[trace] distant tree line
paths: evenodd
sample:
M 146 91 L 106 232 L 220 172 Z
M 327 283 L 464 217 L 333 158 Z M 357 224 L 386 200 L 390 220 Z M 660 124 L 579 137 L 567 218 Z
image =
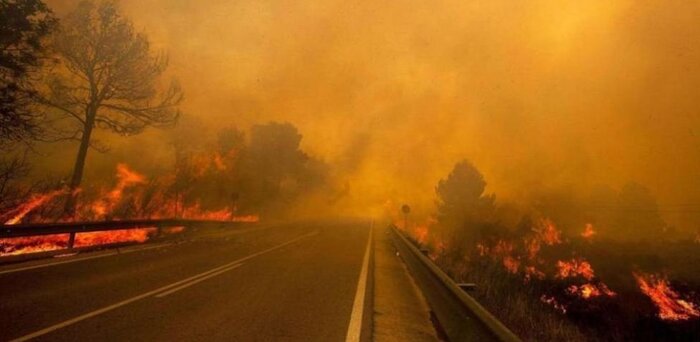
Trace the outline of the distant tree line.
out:
M 260 213 L 267 216 L 283 215 L 286 210 L 300 200 L 302 195 L 328 186 L 328 166 L 321 161 L 310 156 L 301 150 L 300 145 L 302 138 L 296 127 L 289 123 L 270 122 L 266 124 L 258 124 L 251 127 L 247 136 L 244 131 L 234 127 L 225 128 L 219 131 L 214 148 L 206 147 L 203 152 L 189 144 L 180 144 L 176 146 L 175 181 L 170 188 L 171 195 L 180 197 L 184 206 L 191 205 L 193 201 L 200 201 L 203 206 L 213 208 L 226 206 L 244 213 Z
M 497 236 L 521 236 L 530 232 L 537 218 L 547 218 L 553 220 L 567 236 L 579 236 L 587 223 L 594 226 L 599 237 L 623 240 L 649 240 L 663 238 L 669 229 L 661 216 L 657 201 L 649 189 L 637 183 L 631 182 L 626 184 L 618 191 L 606 186 L 593 187 L 583 195 L 566 190 L 550 191 L 542 189 L 531 189 L 532 194 L 526 205 L 507 202 L 497 203 L 494 194 L 486 194 L 486 182 L 482 174 L 471 162 L 465 160 L 456 164 L 450 174 L 436 186 L 437 208 L 437 233 L 444 240 L 451 241 L 454 247 L 471 248 L 477 242 L 485 238 Z

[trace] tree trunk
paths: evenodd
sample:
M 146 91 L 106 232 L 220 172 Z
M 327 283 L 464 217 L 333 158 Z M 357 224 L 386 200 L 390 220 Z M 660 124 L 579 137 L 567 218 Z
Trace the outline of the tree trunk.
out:
M 77 204 L 78 190 L 81 184 L 86 158 L 90 143 L 91 135 L 94 125 L 95 115 L 93 110 L 89 110 L 86 120 L 77 156 L 74 165 L 72 177 L 69 186 L 69 190 L 70 192 L 64 208 L 64 216 L 67 218 L 73 218 L 75 215 L 76 204 Z

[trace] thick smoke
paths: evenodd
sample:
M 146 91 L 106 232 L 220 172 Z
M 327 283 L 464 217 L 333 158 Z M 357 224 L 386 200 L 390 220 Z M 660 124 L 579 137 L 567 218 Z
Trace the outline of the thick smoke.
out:
M 215 135 L 218 127 L 233 125 L 243 127 L 269 121 L 291 121 L 303 135 L 302 148 L 336 166 L 335 179 L 344 197 L 335 203 L 357 213 L 378 213 L 386 201 L 407 202 L 431 212 L 437 183 L 459 160 L 467 157 L 483 172 L 489 191 L 503 198 L 526 201 L 535 193 L 549 193 L 562 189 L 575 194 L 589 193 L 593 187 L 608 186 L 618 191 L 631 181 L 652 189 L 666 221 L 683 229 L 696 229 L 700 222 L 700 183 L 696 180 L 700 167 L 700 99 L 696 94 L 700 84 L 700 27 L 697 23 L 700 2 L 579 1 L 567 4 L 548 1 L 413 1 L 269 1 L 121 0 L 124 11 L 150 36 L 156 46 L 170 52 L 171 73 L 180 79 L 186 92 L 184 107 L 189 122 L 197 122 L 202 135 Z M 87 175 L 94 177 L 112 172 L 114 159 L 123 158 L 148 167 L 172 163 L 168 150 L 169 132 L 153 131 L 141 137 L 123 140 L 107 137 L 113 147 L 112 155 L 93 155 Z M 51 167 L 69 169 L 73 149 L 54 153 Z M 73 1 L 47 1 L 60 14 L 75 5 Z M 152 147 L 148 162 L 133 156 L 144 143 Z

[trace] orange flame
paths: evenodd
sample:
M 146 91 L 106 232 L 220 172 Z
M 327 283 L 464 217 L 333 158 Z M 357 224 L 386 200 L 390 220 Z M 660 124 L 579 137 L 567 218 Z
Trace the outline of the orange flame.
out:
M 414 236 L 416 240 L 417 241 L 422 244 L 423 244 L 427 243 L 428 237 L 428 227 L 425 225 L 420 225 L 414 228 Z
M 132 170 L 125 164 L 121 163 L 117 165 L 117 183 L 115 187 L 105 195 L 103 199 L 98 201 L 92 205 L 92 211 L 100 217 L 104 217 L 113 210 L 114 207 L 122 198 L 123 193 L 126 188 L 138 184 L 145 184 L 145 178 L 143 175 L 139 174 Z
M 496 257 L 499 256 L 507 256 L 511 254 L 514 249 L 514 246 L 512 242 L 507 241 L 503 240 L 499 240 L 495 246 L 493 248 L 491 254 Z
M 510 256 L 507 256 L 503 258 L 503 264 L 506 269 L 511 273 L 513 274 L 517 274 L 520 266 L 520 261 Z
M 580 235 L 585 239 L 589 240 L 597 233 L 594 229 L 593 225 L 589 223 L 587 225 L 586 223 L 584 230 Z
M 138 229 L 119 230 L 104 232 L 93 232 L 76 234 L 75 241 L 75 247 L 81 247 L 119 243 L 133 242 L 142 243 L 148 240 L 150 236 L 154 234 L 156 230 L 155 228 L 142 228 Z
M 217 171 L 219 172 L 227 170 L 226 158 L 234 157 L 235 151 L 231 151 L 223 156 L 220 153 L 216 152 L 212 154 L 205 152 L 196 153 L 189 156 L 189 163 L 191 164 L 193 173 L 196 177 L 200 177 L 211 171 Z
M 15 255 L 49 251 L 67 248 L 68 244 L 68 234 L 57 234 L 44 236 L 12 238 L 0 239 L 0 256 Z M 75 237 L 74 247 L 78 248 L 91 246 L 121 243 L 141 243 L 145 242 L 156 233 L 156 228 L 139 228 L 134 229 L 99 232 L 78 233 Z M 174 234 L 177 231 L 167 231 Z
M 55 197 L 67 192 L 64 190 L 57 190 L 48 193 L 42 194 L 38 194 L 32 195 L 30 199 L 16 208 L 12 210 L 13 216 L 3 224 L 9 225 L 13 225 L 18 223 L 29 213 L 33 210 L 37 208 Z
M 548 219 L 544 219 L 539 221 L 537 225 L 533 227 L 533 231 L 537 234 L 538 239 L 546 245 L 552 246 L 553 245 L 562 243 L 561 238 L 561 233 L 556 227 L 552 221 Z
M 120 219 L 120 217 L 112 217 L 114 210 L 122 200 L 127 188 L 146 183 L 146 177 L 132 170 L 125 164 L 118 164 L 116 171 L 116 185 L 110 190 L 99 196 L 97 201 L 81 205 L 89 215 L 70 219 L 81 220 L 93 218 L 104 219 Z M 178 217 L 190 219 L 228 221 L 237 222 L 258 222 L 260 218 L 256 215 L 236 216 L 235 210 L 231 210 L 227 207 L 216 210 L 203 210 L 197 202 L 182 208 L 177 200 L 168 199 L 160 192 L 161 204 L 145 218 L 165 218 Z M 18 254 L 53 250 L 67 247 L 68 234 L 58 235 L 20 238 L 0 239 L 0 255 Z M 126 242 L 135 242 L 139 243 L 147 241 L 153 232 L 152 228 L 76 234 L 75 246 L 79 247 Z M 58 195 L 65 194 L 67 190 L 59 190 L 33 196 L 27 201 L 3 216 L 12 216 L 5 224 L 15 224 L 20 222 L 25 215 L 50 201 Z M 225 166 L 224 162 L 220 157 L 219 161 L 208 159 L 207 164 L 203 162 L 206 158 L 195 160 L 204 166 L 203 174 L 211 164 L 220 169 Z M 168 229 L 165 233 L 173 233 L 181 231 L 181 229 Z M 142 197 L 135 197 L 136 204 Z
M 525 280 L 526 284 L 528 282 L 532 279 L 537 279 L 542 280 L 546 277 L 545 273 L 539 271 L 536 267 L 532 266 L 528 266 L 526 267 L 525 268 Z
M 595 276 L 594 271 L 590 263 L 584 260 L 580 259 L 573 259 L 569 262 L 560 260 L 557 263 L 557 267 L 558 271 L 556 277 L 559 278 L 567 278 L 572 277 L 581 276 L 587 280 L 591 280 Z
M 526 239 L 524 243 L 528 254 L 528 258 L 533 261 L 537 256 L 541 248 L 541 245 L 538 239 Z
M 671 288 L 667 279 L 665 276 L 661 277 L 657 275 L 649 274 L 633 273 L 634 276 L 642 292 L 649 297 L 658 309 L 658 317 L 664 320 L 675 321 L 682 321 L 700 317 L 700 311 L 697 305 L 689 301 L 682 299 L 678 293 Z
M 572 295 L 576 295 L 582 298 L 587 299 L 604 295 L 611 297 L 618 295 L 608 288 L 604 283 L 595 284 L 587 283 L 579 286 L 573 284 L 567 288 L 567 293 Z
M 532 228 L 532 232 L 535 233 L 532 237 L 525 238 L 524 243 L 530 260 L 534 260 L 537 256 L 543 245 L 550 246 L 556 245 L 562 243 L 561 236 L 561 232 L 556 227 L 552 221 L 548 219 L 541 219 Z
M 217 152 L 214 156 L 213 160 L 213 164 L 216 168 L 219 171 L 223 171 L 227 169 L 227 167 L 224 161 L 224 158 L 218 153 Z
M 16 255 L 30 253 L 49 251 L 64 248 L 68 245 L 68 234 L 59 234 L 57 235 L 50 235 L 34 237 L 25 237 L 0 239 L 0 256 Z

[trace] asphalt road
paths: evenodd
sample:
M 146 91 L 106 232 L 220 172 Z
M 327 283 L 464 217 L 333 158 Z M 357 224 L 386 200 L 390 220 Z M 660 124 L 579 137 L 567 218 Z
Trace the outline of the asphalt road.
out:
M 348 222 L 288 224 L 238 233 L 188 239 L 180 243 L 62 264 L 4 273 L 0 267 L 0 341 L 23 339 L 57 341 L 346 341 L 369 234 L 370 223 L 365 221 Z

